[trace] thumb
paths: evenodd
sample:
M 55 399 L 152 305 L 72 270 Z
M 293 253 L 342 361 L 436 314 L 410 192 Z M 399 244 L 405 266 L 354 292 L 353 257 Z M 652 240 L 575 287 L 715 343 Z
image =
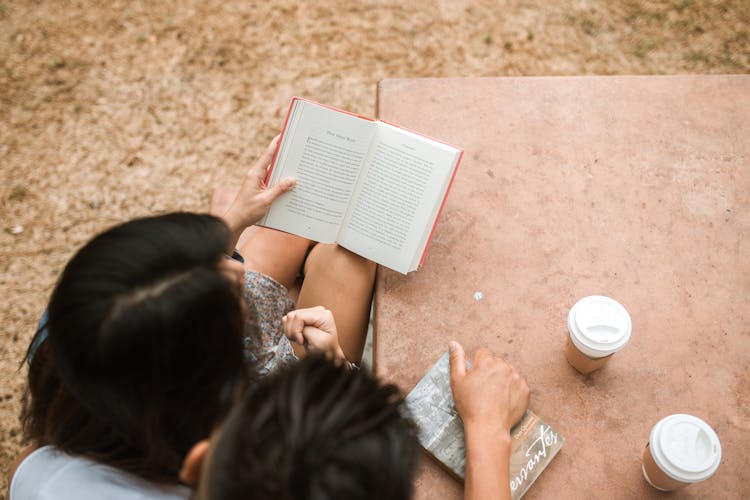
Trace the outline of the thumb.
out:
M 284 178 L 274 185 L 267 188 L 262 192 L 260 196 L 265 199 L 263 200 L 270 205 L 274 200 L 283 194 L 291 190 L 296 184 L 296 180 L 292 178 Z
M 458 342 L 453 341 L 449 342 L 450 358 L 450 370 L 451 386 L 457 381 L 465 376 L 466 372 L 465 352 L 462 346 Z

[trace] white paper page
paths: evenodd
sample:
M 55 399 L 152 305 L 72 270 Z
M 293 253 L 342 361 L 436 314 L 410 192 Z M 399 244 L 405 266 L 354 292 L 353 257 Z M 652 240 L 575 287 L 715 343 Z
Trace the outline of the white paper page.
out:
M 363 256 L 404 274 L 416 268 L 460 155 L 460 150 L 390 125 L 380 122 L 367 162 L 368 166 L 361 178 L 355 192 L 355 198 L 339 235 L 339 244 Z
M 296 100 L 269 184 L 273 185 L 282 178 L 290 176 L 296 178 L 297 183 L 294 189 L 277 199 L 260 225 L 282 230 L 316 241 L 334 243 L 376 126 L 370 121 L 304 101 Z

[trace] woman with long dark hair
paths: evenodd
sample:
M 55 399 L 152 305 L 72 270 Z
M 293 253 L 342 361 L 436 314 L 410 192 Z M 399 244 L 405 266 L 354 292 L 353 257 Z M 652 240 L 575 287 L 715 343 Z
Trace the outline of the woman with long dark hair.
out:
M 275 139 L 246 177 L 238 195 L 222 219 L 204 214 L 177 213 L 134 220 L 109 229 L 92 239 L 69 261 L 52 294 L 45 319 L 28 350 L 29 376 L 22 421 L 28 446 L 11 472 L 10 500 L 33 498 L 184 499 L 190 491 L 179 483 L 178 474 L 186 454 L 195 443 L 207 437 L 254 374 L 270 372 L 296 357 L 285 334 L 281 319 L 296 306 L 286 294 L 291 281 L 304 272 L 304 280 L 297 304 L 304 311 L 292 314 L 301 331 L 293 337 L 309 348 L 346 361 L 358 361 L 362 353 L 375 265 L 336 246 L 314 244 L 296 237 L 260 229 L 239 252 L 234 248 L 241 232 L 263 216 L 273 200 L 295 186 L 290 178 L 266 189 L 263 181 L 277 143 Z M 338 333 L 315 330 L 314 320 L 320 304 L 341 313 L 342 321 Z

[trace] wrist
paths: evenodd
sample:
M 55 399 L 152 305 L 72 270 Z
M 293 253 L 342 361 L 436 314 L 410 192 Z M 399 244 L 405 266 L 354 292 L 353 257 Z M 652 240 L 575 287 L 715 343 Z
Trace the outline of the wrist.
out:
M 333 352 L 333 359 L 337 361 L 340 361 L 344 363 L 347 363 L 348 361 L 343 350 L 339 344 L 337 344 Z
M 507 499 L 511 498 L 509 471 L 511 448 L 511 439 L 509 431 L 498 426 L 472 423 L 465 426 L 466 442 L 466 470 L 465 499 L 484 499 L 488 498 Z
M 466 435 L 467 443 L 470 439 L 478 443 L 485 442 L 490 442 L 510 445 L 511 438 L 510 433 L 510 429 L 506 426 L 498 423 L 497 419 L 487 419 L 475 418 L 464 422 L 464 430 Z
M 357 363 L 350 361 L 346 357 L 344 352 L 341 349 L 340 352 L 337 356 L 337 363 L 340 363 L 351 371 L 359 371 L 360 367 Z
M 223 219 L 230 231 L 232 236 L 227 249 L 229 253 L 233 250 L 242 233 L 248 226 L 242 218 L 235 215 L 231 209 L 224 214 Z
M 242 230 L 248 225 L 244 219 L 234 208 L 235 207 L 230 207 L 225 213 L 223 217 L 226 223 L 233 232 Z

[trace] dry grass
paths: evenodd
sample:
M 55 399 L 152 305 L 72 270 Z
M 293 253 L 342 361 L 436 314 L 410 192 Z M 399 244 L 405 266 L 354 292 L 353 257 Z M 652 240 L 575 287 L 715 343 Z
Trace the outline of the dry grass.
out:
M 750 69 L 750 10 L 747 0 L 594 1 L 586 0 L 429 1 L 229 1 L 127 2 L 0 0 L 0 269 L 2 341 L 0 345 L 0 464 L 4 470 L 21 445 L 17 420 L 24 375 L 16 369 L 55 280 L 71 253 L 94 233 L 118 221 L 150 213 L 180 209 L 205 210 L 212 184 L 236 181 L 260 149 L 280 128 L 282 116 L 292 95 L 301 95 L 372 116 L 376 81 L 389 77 L 683 73 L 744 73 Z

